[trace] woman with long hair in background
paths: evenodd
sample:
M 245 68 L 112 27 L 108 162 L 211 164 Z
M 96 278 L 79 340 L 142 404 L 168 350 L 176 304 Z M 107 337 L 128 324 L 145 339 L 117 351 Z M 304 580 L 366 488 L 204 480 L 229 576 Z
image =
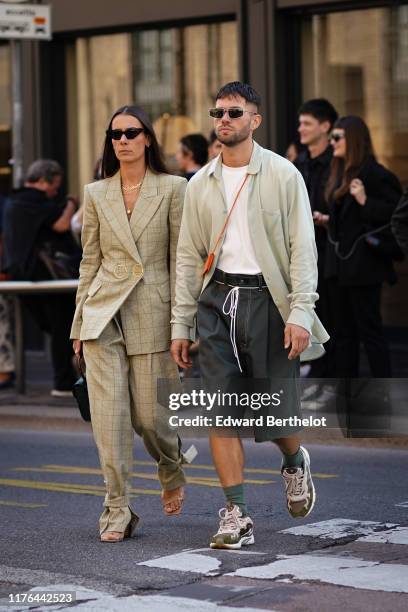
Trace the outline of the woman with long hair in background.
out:
M 387 226 L 401 195 L 401 186 L 396 176 L 376 161 L 368 127 L 360 117 L 349 116 L 338 119 L 333 128 L 331 139 L 333 158 L 326 193 L 330 212 L 329 216 L 315 213 L 315 221 L 328 227 L 328 251 L 326 261 L 326 278 L 330 279 L 331 293 L 335 311 L 336 375 L 343 378 L 355 378 L 359 376 L 360 342 L 364 345 L 372 377 L 386 378 L 391 376 L 391 365 L 388 345 L 384 333 L 381 315 L 381 294 L 383 282 L 393 277 L 392 260 L 394 247 L 392 236 Z

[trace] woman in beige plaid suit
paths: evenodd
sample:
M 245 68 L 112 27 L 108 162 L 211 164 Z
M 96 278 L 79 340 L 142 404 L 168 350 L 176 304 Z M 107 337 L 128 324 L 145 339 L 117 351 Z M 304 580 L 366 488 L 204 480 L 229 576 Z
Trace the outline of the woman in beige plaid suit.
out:
M 102 165 L 103 180 L 85 186 L 82 240 L 83 252 L 75 314 L 71 332 L 76 355 L 83 353 L 86 364 L 92 424 L 107 491 L 100 523 L 101 541 L 116 542 L 133 534 L 138 518 L 129 507 L 129 477 L 132 465 L 133 429 L 141 436 L 148 451 L 157 463 L 165 514 L 178 514 L 181 510 L 185 480 L 178 434 L 169 427 L 166 410 L 157 403 L 157 378 L 178 379 L 178 372 L 168 350 L 170 345 L 170 314 L 175 282 L 175 256 L 186 184 L 185 179 L 167 174 L 151 123 L 143 110 L 132 105 L 115 111 L 107 130 Z

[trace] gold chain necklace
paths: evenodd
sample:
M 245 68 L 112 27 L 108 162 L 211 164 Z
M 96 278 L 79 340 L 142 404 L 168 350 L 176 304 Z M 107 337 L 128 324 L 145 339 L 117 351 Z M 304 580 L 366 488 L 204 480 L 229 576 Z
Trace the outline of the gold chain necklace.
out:
M 138 189 L 142 186 L 143 181 L 141 181 L 135 185 L 125 186 L 122 183 L 121 185 L 122 191 L 125 193 L 129 193 L 134 191 Z
M 136 184 L 137 185 L 124 186 L 122 182 L 121 183 L 121 188 L 123 193 L 126 194 L 130 193 L 137 190 L 138 189 L 142 186 L 143 180 Z M 126 212 L 129 217 L 133 213 L 133 209 L 126 207 Z

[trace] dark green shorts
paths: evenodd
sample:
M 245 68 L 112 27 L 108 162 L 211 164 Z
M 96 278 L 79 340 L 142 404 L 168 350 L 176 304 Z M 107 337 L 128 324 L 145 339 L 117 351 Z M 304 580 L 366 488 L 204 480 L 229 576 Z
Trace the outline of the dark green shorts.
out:
M 216 394 L 217 400 L 209 414 L 213 419 L 217 431 L 225 435 L 222 425 L 239 435 L 255 437 L 255 441 L 260 442 L 289 436 L 301 430 L 301 417 L 299 383 L 299 359 L 288 360 L 289 350 L 284 348 L 284 322 L 266 286 L 249 287 L 244 280 L 255 278 L 245 275 L 229 275 L 222 277 L 216 270 L 215 277 L 230 281 L 227 285 L 213 279 L 201 295 L 198 306 L 198 331 L 200 338 L 199 358 L 203 387 L 206 392 Z M 232 314 L 227 314 L 232 309 Z

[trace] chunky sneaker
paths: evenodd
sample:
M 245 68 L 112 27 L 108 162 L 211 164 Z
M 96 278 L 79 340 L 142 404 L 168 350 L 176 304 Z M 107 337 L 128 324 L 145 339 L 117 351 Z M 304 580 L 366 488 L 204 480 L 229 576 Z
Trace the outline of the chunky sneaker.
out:
M 217 533 L 211 538 L 210 547 L 220 549 L 239 549 L 244 545 L 254 544 L 253 527 L 252 519 L 248 516 L 242 517 L 242 513 L 237 505 L 229 505 L 219 511 L 220 521 L 220 525 Z
M 285 483 L 287 502 L 287 507 L 289 512 L 293 518 L 302 518 L 308 516 L 312 510 L 316 499 L 315 490 L 312 479 L 310 467 L 310 459 L 308 451 L 304 447 L 300 446 L 304 459 L 303 467 L 290 467 L 286 468 L 282 467 L 282 476 Z

